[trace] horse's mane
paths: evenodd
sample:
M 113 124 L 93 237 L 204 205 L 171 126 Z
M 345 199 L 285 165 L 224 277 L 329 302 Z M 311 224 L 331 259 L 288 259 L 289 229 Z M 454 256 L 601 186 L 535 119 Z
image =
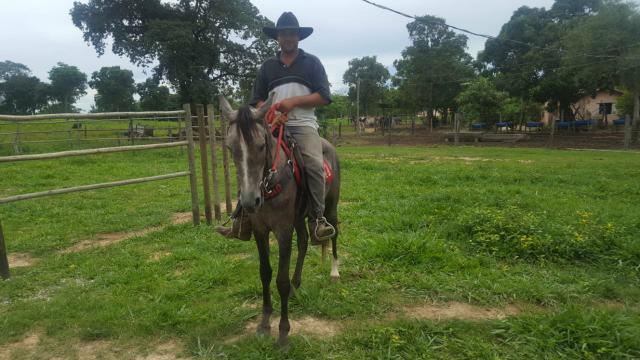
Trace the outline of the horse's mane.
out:
M 253 119 L 253 115 L 251 110 L 249 106 L 243 106 L 238 109 L 238 114 L 236 120 L 238 127 L 239 131 L 240 131 L 245 142 L 249 145 L 253 144 L 254 131 L 257 122 Z

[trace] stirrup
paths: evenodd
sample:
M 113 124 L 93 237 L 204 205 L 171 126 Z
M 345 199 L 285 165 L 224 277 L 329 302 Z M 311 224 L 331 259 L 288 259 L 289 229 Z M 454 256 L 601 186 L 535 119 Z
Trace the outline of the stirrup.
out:
M 316 225 L 314 230 L 314 234 L 318 241 L 323 242 L 328 240 L 334 237 L 336 233 L 336 229 L 333 225 L 329 223 L 325 217 L 321 217 L 317 219 L 316 220 Z M 322 237 L 321 238 L 318 234 L 318 230 L 321 221 L 331 229 L 331 233 Z

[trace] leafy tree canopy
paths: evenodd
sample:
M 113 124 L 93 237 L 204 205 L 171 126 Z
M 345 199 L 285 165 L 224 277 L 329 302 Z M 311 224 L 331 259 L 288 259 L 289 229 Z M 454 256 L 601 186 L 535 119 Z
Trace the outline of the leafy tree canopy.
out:
M 0 113 L 5 114 L 26 115 L 30 115 L 35 113 L 47 104 L 47 97 L 49 90 L 47 84 L 43 83 L 36 77 L 23 74 L 14 74 L 0 83 L 0 93 L 5 100 L 0 104 Z
M 570 113 L 569 105 L 582 97 L 587 89 L 577 79 L 575 66 L 564 66 L 563 61 L 564 46 L 563 38 L 567 31 L 577 26 L 585 19 L 596 13 L 602 4 L 602 0 L 556 0 L 551 9 L 522 7 L 515 11 L 509 22 L 504 24 L 498 37 L 487 41 L 484 50 L 479 56 L 480 60 L 488 64 L 488 75 L 495 76 L 498 87 L 507 91 L 513 96 L 529 101 L 547 102 L 555 107 L 557 103 L 566 113 Z
M 374 109 L 382 99 L 385 86 L 390 77 L 390 73 L 384 65 L 378 62 L 376 56 L 367 56 L 360 58 L 355 58 L 349 61 L 349 66 L 343 77 L 343 82 L 349 86 L 348 98 L 355 103 L 357 102 L 358 80 L 359 84 L 361 114 L 367 114 Z
M 176 110 L 180 108 L 179 100 L 176 95 L 170 93 L 170 91 L 168 87 L 160 85 L 153 79 L 147 79 L 144 83 L 140 83 L 135 86 L 140 97 L 139 103 L 142 111 L 165 111 Z
M 132 71 L 123 69 L 118 66 L 113 67 L 104 67 L 93 73 L 89 85 L 98 92 L 95 97 L 96 110 L 100 112 L 111 112 L 128 111 L 134 109 L 134 100 L 133 96 L 136 90 L 135 84 Z
M 29 68 L 25 65 L 7 60 L 0 62 L 0 80 L 5 80 L 11 76 L 20 75 L 28 75 L 31 73 Z
M 71 112 L 74 104 L 80 97 L 86 95 L 87 79 L 87 75 L 80 71 L 76 66 L 71 66 L 60 62 L 49 71 L 49 79 L 51 83 L 50 88 L 50 97 L 62 105 L 61 110 L 64 112 Z
M 424 16 L 407 25 L 412 45 L 406 48 L 402 53 L 402 59 L 395 61 L 397 71 L 394 81 L 406 98 L 410 100 L 414 109 L 427 110 L 428 116 L 432 118 L 435 110 L 439 109 L 445 111 L 456 107 L 455 98 L 461 89 L 461 84 L 473 78 L 472 57 L 466 52 L 467 46 L 467 37 L 456 33 L 450 30 L 443 19 L 431 16 Z
M 186 0 L 172 1 L 150 0 L 90 0 L 86 3 L 75 2 L 71 12 L 73 22 L 83 33 L 85 40 L 91 43 L 99 54 L 104 54 L 108 38 L 113 41 L 112 50 L 115 54 L 126 56 L 136 64 L 148 66 L 156 62 L 153 72 L 156 80 L 165 79 L 177 89 L 183 102 L 210 102 L 213 94 L 228 83 L 236 83 L 241 79 L 255 76 L 256 69 L 261 62 L 274 53 L 274 46 L 270 45 L 260 29 L 271 22 L 261 16 L 249 0 Z

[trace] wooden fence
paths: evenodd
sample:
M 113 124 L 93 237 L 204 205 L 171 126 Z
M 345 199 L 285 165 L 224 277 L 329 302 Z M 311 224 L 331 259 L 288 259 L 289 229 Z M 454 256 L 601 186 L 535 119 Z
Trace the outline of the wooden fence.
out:
M 0 205 L 19 201 L 64 194 L 172 179 L 182 177 L 189 177 L 191 196 L 193 224 L 200 225 L 199 199 L 197 187 L 196 154 L 196 138 L 199 143 L 206 222 L 212 225 L 213 215 L 217 221 L 221 220 L 217 156 L 217 145 L 214 107 L 208 104 L 206 116 L 203 105 L 196 105 L 196 113 L 194 117 L 190 104 L 186 104 L 181 111 L 78 114 L 54 114 L 27 116 L 16 116 L 0 115 L 0 120 L 15 124 L 18 129 L 17 138 L 21 135 L 19 130 L 21 124 L 39 121 L 49 121 L 58 119 L 73 120 L 92 120 L 125 121 L 129 122 L 129 129 L 133 129 L 133 119 L 166 119 L 178 121 L 178 135 L 184 127 L 186 140 L 176 142 L 171 136 L 167 140 L 172 142 L 141 145 L 135 145 L 131 138 L 130 145 L 36 154 L 7 156 L 0 157 L 0 163 L 58 159 L 62 158 L 110 153 L 151 150 L 186 146 L 187 150 L 188 171 L 184 171 L 141 178 L 123 180 L 114 182 L 86 185 L 11 196 L 0 199 Z M 229 158 L 226 147 L 222 145 L 226 209 L 227 215 L 232 212 L 229 166 Z M 8 258 L 2 224 L 0 220 L 0 277 L 7 280 L 10 276 Z M 223 144 L 227 125 L 220 116 L 219 126 L 221 143 Z M 211 184 L 210 175 L 213 183 L 213 212 L 212 214 Z M 209 169 L 208 152 L 211 158 L 211 169 Z M 197 137 L 194 133 L 193 128 L 197 128 Z M 52 141 L 40 141 L 44 143 Z

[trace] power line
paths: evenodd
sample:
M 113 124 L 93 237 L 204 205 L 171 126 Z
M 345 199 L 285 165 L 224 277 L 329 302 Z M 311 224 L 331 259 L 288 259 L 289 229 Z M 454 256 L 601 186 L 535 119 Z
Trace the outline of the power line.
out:
M 492 40 L 515 43 L 529 47 L 547 51 L 564 52 L 564 50 L 559 48 L 544 47 L 521 41 L 518 40 L 508 39 L 498 37 L 479 33 L 469 30 L 444 23 L 442 23 L 431 21 L 404 13 L 386 6 L 378 4 L 369 0 L 362 0 L 363 2 L 384 10 L 389 11 L 413 20 L 425 23 L 439 25 L 472 35 Z M 581 56 L 600 58 L 616 58 L 619 56 L 611 55 L 598 55 L 585 53 Z M 639 43 L 631 46 L 638 46 L 640 43 Z

